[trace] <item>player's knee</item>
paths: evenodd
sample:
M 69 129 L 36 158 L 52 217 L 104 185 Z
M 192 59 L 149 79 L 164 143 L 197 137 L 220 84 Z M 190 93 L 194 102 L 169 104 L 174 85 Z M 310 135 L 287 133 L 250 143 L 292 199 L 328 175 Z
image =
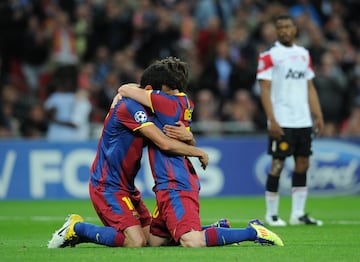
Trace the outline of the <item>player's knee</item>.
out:
M 301 173 L 305 173 L 308 170 L 309 166 L 309 159 L 306 157 L 296 157 L 295 166 L 295 172 Z
M 124 244 L 125 247 L 133 247 L 131 248 L 143 247 L 147 245 L 147 241 L 145 237 L 141 235 L 137 236 L 132 236 L 132 237 L 127 239 Z
M 130 241 L 129 240 L 127 247 L 131 247 L 135 248 L 140 247 L 145 247 L 147 245 L 147 241 L 144 239 L 138 239 Z
M 272 162 L 270 173 L 275 176 L 280 176 L 280 174 L 284 166 L 284 160 L 280 159 L 274 159 Z
M 180 239 L 180 244 L 184 247 L 205 247 L 206 245 L 205 237 L 203 232 L 201 231 L 193 231 L 183 234 Z

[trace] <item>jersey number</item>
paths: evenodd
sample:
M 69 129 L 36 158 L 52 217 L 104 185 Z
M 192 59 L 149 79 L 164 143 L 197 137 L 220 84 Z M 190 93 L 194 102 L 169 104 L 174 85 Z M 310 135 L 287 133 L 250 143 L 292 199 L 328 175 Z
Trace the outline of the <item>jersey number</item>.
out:
M 154 208 L 154 210 L 152 216 L 153 218 L 157 218 L 159 216 L 159 212 L 157 204 Z
M 184 116 L 184 120 L 188 120 L 187 121 L 192 119 L 192 117 L 193 109 L 185 109 Z
M 122 199 L 126 204 L 127 205 L 129 210 L 134 210 L 134 208 L 133 204 L 130 199 L 129 197 L 122 197 Z

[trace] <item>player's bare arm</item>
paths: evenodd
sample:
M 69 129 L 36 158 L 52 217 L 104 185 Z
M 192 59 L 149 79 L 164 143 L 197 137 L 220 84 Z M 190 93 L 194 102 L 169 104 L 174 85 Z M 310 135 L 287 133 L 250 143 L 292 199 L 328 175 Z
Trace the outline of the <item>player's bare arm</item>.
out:
M 284 132 L 277 122 L 273 112 L 273 109 L 271 99 L 271 81 L 267 80 L 259 80 L 259 82 L 261 90 L 261 101 L 268 120 L 268 130 L 271 137 L 276 139 L 280 139 L 283 134 L 284 136 Z
M 134 83 L 128 83 L 130 84 L 125 84 L 119 87 L 118 92 L 122 97 L 128 97 L 133 99 L 143 105 L 149 107 L 151 107 L 151 102 L 149 98 L 149 91 L 146 91 L 150 88 L 151 90 L 151 86 L 149 86 L 149 88 L 142 89 L 138 84 Z
M 308 80 L 308 85 L 309 103 L 311 112 L 314 118 L 314 125 L 315 131 L 317 136 L 321 136 L 323 132 L 324 126 L 324 122 L 322 113 L 318 97 L 317 92 L 314 85 L 312 80 Z
M 192 157 L 197 157 L 201 163 L 202 168 L 205 170 L 208 164 L 209 159 L 208 154 L 199 148 L 184 143 L 174 139 L 168 137 L 158 128 L 154 125 L 149 125 L 141 128 L 140 133 L 149 139 L 158 147 L 162 150 L 171 152 L 175 154 Z
M 114 108 L 120 99 L 122 98 L 120 94 L 117 94 L 113 99 L 111 106 L 111 108 Z
M 163 129 L 166 135 L 174 139 L 176 139 L 184 142 L 190 145 L 195 145 L 195 139 L 192 132 L 191 131 L 186 129 L 185 125 L 180 121 L 179 121 L 174 124 L 176 125 L 165 125 Z

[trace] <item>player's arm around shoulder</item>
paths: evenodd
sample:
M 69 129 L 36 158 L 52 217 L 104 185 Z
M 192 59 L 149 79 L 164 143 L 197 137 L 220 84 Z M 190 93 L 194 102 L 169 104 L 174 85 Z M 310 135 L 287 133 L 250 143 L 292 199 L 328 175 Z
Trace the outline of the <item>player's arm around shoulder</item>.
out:
M 208 154 L 200 148 L 192 146 L 171 138 L 167 136 L 158 128 L 154 125 L 148 125 L 143 127 L 139 130 L 143 135 L 149 139 L 161 150 L 170 152 L 182 156 L 197 157 L 201 163 L 201 165 L 204 169 L 207 167 L 209 159 Z
M 122 97 L 128 97 L 133 99 L 143 105 L 146 106 L 150 107 L 151 105 L 149 98 L 149 91 L 145 89 L 140 88 L 140 87 L 138 84 L 134 83 L 127 83 L 129 84 L 125 84 L 119 87 L 118 92 Z

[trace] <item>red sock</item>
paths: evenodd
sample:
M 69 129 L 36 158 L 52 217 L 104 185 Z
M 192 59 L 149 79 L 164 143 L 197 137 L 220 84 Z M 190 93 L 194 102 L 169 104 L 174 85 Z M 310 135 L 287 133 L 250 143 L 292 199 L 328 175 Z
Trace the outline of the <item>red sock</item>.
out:
M 118 232 L 115 237 L 114 242 L 114 246 L 121 247 L 123 247 L 125 238 L 125 236 L 123 232 Z
M 217 246 L 218 244 L 218 239 L 217 232 L 215 227 L 211 227 L 206 229 L 205 228 L 205 232 L 206 246 Z

